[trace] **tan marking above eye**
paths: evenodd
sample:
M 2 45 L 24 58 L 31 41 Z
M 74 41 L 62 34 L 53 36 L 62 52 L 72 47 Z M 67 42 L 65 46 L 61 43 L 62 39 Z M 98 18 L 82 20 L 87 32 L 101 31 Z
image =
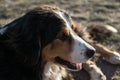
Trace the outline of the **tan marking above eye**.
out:
M 72 26 L 71 26 L 74 31 L 76 28 L 76 23 L 74 22 L 72 22 Z
M 70 34 L 70 32 L 68 28 L 66 27 L 64 27 L 61 32 L 62 33 L 63 33 L 67 36 L 71 35 Z
M 62 29 L 58 35 L 58 37 L 57 35 L 58 39 L 62 40 L 63 41 L 68 40 L 70 37 L 70 32 L 68 28 L 66 27 L 62 28 Z

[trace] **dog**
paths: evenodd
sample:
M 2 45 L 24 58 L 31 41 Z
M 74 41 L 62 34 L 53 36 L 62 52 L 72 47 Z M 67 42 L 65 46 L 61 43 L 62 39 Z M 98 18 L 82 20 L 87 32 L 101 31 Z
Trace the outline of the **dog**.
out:
M 77 71 L 81 69 L 81 64 L 79 63 L 84 63 L 95 54 L 95 49 L 81 38 L 77 35 L 73 29 L 73 25 L 72 20 L 69 15 L 65 12 L 57 8 L 49 7 L 41 7 L 39 8 L 35 8 L 19 18 L 6 25 L 0 29 L 0 80 L 70 80 L 71 78 L 69 79 L 65 77 L 68 77 L 66 70 L 67 69 L 75 71 Z M 60 72 L 61 70 L 65 72 Z
M 81 27 L 76 26 L 75 24 L 69 15 L 64 11 L 58 8 L 54 7 L 44 6 L 46 7 L 39 7 L 32 10 L 31 10 L 24 15 L 15 20 L 1 28 L 0 29 L 0 80 L 75 80 L 72 76 L 68 71 L 68 70 L 73 71 L 77 71 L 81 70 L 82 66 L 82 62 L 83 64 L 83 68 L 90 74 L 91 78 L 91 80 L 106 80 L 105 76 L 102 72 L 97 66 L 96 64 L 90 63 L 92 62 L 88 60 L 95 55 L 95 51 L 96 51 L 100 53 L 104 58 L 110 62 L 112 62 L 112 60 L 119 62 L 119 54 L 116 52 L 112 51 L 113 55 L 110 55 L 111 50 L 108 49 L 104 46 L 95 42 L 94 40 L 89 39 L 89 37 L 85 34 L 81 28 Z M 89 67 L 90 69 L 92 66 L 92 70 L 89 71 Z M 106 55 L 103 54 L 106 53 Z M 115 63 L 118 64 L 120 63 Z M 85 66 L 88 65 L 87 67 Z

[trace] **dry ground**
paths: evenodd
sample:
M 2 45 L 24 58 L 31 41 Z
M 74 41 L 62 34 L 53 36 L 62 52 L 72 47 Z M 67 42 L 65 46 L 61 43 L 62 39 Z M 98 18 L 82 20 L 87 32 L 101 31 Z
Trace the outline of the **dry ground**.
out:
M 59 7 L 64 9 L 70 13 L 70 14 L 74 20 L 78 22 L 84 24 L 82 25 L 86 26 L 91 23 L 102 24 L 108 24 L 112 26 L 113 26 L 118 29 L 118 33 L 116 34 L 114 34 L 110 37 L 100 42 L 107 46 L 111 49 L 116 50 L 119 52 L 120 52 L 120 17 L 120 0 L 0 0 L 0 26 L 2 26 L 10 22 L 16 18 L 24 14 L 27 10 L 37 6 L 46 5 L 50 5 L 59 6 Z M 120 80 L 120 66 L 116 65 L 113 65 L 102 60 L 98 60 L 98 66 L 100 66 L 104 73 L 107 77 L 107 80 Z M 78 72 L 77 76 L 75 73 L 76 80 L 89 80 L 89 77 L 81 76 L 80 72 Z M 83 74 L 86 75 L 87 75 L 86 73 L 82 71 Z

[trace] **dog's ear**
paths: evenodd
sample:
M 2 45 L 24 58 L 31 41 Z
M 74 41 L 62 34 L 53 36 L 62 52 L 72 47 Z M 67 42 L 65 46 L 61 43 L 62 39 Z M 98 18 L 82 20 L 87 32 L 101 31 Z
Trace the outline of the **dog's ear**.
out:
M 12 35 L 15 31 L 14 32 L 12 30 L 15 30 L 11 28 L 18 28 L 18 27 L 13 27 L 13 26 L 16 26 L 17 24 L 20 21 L 21 18 L 19 18 L 10 23 L 10 24 L 5 25 L 6 26 L 0 27 L 0 42 L 7 42 L 10 38 L 9 36 L 11 35 L 7 33 L 11 32 Z M 12 29 L 12 30 L 11 30 Z
M 40 39 L 40 35 L 39 30 L 41 29 L 37 29 L 40 28 L 37 24 L 39 24 L 35 21 L 37 21 L 35 15 L 26 15 L 24 16 L 20 18 L 19 18 L 0 29 L 0 43 L 2 43 L 9 48 L 12 49 L 15 54 L 16 60 L 17 61 L 22 64 L 33 65 L 34 65 L 38 62 L 40 55 L 40 47 L 41 49 L 40 45 L 41 43 Z M 40 27 L 40 22 L 39 25 Z M 35 28 L 36 26 L 37 28 Z
M 49 43 L 55 38 L 61 27 L 60 27 L 62 23 L 61 19 L 54 13 L 50 11 L 46 10 L 39 9 L 37 10 L 33 10 L 29 12 L 23 16 L 10 23 L 1 29 L 0 34 L 0 41 L 1 43 L 5 43 L 5 46 L 9 47 L 7 48 L 12 48 L 13 50 L 16 54 L 15 54 L 19 62 L 32 65 L 35 65 L 40 57 L 41 48 L 42 48 Z

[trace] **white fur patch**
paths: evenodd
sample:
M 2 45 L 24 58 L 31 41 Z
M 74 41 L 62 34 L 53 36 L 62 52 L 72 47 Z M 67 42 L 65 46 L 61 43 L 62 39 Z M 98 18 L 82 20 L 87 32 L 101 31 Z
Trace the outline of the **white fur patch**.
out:
M 66 24 L 66 26 L 70 31 L 71 36 L 73 39 L 73 49 L 71 53 L 70 52 L 71 56 L 71 62 L 78 63 L 82 62 L 83 63 L 87 61 L 89 59 L 87 58 L 85 52 L 86 54 L 87 49 L 91 49 L 96 50 L 94 48 L 87 43 L 82 39 L 73 31 L 71 27 L 71 23 L 68 21 L 67 21 L 65 17 L 67 17 L 63 14 L 65 13 L 59 12 L 58 11 L 59 16 L 63 19 Z
M 90 65 L 88 66 L 92 69 L 88 72 L 90 73 L 91 80 L 106 80 L 106 76 L 102 73 L 101 69 L 99 68 L 95 65 Z
M 43 80 L 62 80 L 62 78 L 67 76 L 66 70 L 64 68 L 60 67 L 59 66 L 54 64 L 50 62 L 48 62 L 45 66 L 43 74 Z
M 90 61 L 87 62 L 83 64 L 83 68 L 89 73 L 91 79 L 89 80 L 106 80 L 106 77 L 103 73 L 100 68 L 98 68 L 94 62 Z
M 113 27 L 109 25 L 105 25 L 105 28 L 112 32 L 117 33 L 118 32 L 117 29 L 116 29 Z
M 116 52 L 113 52 L 115 53 L 108 58 L 105 58 L 105 60 L 113 64 L 120 64 L 120 54 Z

